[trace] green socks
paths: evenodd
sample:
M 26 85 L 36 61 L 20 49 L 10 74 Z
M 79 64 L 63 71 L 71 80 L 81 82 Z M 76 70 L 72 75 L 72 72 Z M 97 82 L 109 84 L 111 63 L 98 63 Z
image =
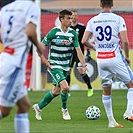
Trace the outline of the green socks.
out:
M 64 93 L 63 91 L 60 92 L 62 103 L 62 108 L 65 109 L 67 108 L 67 105 L 68 93 Z
M 47 93 L 46 94 L 42 100 L 38 103 L 39 108 L 42 109 L 43 108 L 51 102 L 53 98 L 57 97 L 53 95 L 52 92 L 53 91 L 50 91 Z
M 52 94 L 52 90 L 47 93 L 46 94 L 42 100 L 38 103 L 39 108 L 42 109 L 49 104 L 52 100 L 53 99 L 55 99 L 53 98 L 57 97 Z M 67 105 L 68 93 L 64 93 L 63 91 L 60 92 L 62 103 L 62 108 L 65 109 L 67 108 Z M 58 96 L 58 95 L 57 94 L 57 96 Z

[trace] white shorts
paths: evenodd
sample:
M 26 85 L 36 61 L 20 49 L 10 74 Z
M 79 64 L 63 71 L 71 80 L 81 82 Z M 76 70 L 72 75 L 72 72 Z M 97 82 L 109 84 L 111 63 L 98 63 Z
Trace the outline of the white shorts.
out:
M 26 95 L 27 95 L 27 89 L 24 85 L 25 79 L 25 71 L 21 68 L 19 68 L 11 64 L 9 64 L 9 61 L 4 60 L 0 65 L 0 71 L 1 69 L 0 74 L 0 105 L 4 106 L 5 107 L 10 107 L 14 106 L 15 103 L 20 99 Z
M 110 59 L 112 60 L 105 62 L 104 60 L 102 63 L 102 59 L 98 64 L 98 68 L 100 77 L 101 83 L 103 87 L 107 87 L 113 83 L 113 80 L 115 76 L 116 80 L 124 82 L 124 84 L 126 84 L 130 82 L 131 80 L 131 75 L 132 77 L 131 71 L 128 66 L 123 59 L 115 60 L 117 59 Z

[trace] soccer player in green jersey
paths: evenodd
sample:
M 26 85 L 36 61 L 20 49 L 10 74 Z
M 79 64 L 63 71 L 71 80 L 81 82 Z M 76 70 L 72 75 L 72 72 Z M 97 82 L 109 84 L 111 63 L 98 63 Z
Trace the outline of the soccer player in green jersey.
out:
M 83 67 L 83 71 L 86 71 L 87 69 L 85 62 L 84 57 L 80 48 L 76 31 L 71 28 L 70 28 L 72 20 L 71 19 L 71 15 L 72 15 L 71 11 L 67 10 L 62 10 L 59 14 L 59 19 L 61 23 L 62 24 L 58 27 L 52 28 L 44 38 L 42 41 L 43 45 L 45 45 L 49 46 L 49 55 L 48 59 L 50 62 L 50 67 L 52 68 L 48 68 L 49 73 L 52 75 L 52 79 L 53 89 L 49 91 L 39 103 L 33 105 L 33 109 L 35 110 L 36 116 L 35 116 L 37 120 L 42 120 L 41 115 L 42 109 L 52 101 L 52 99 L 53 99 L 60 94 L 61 95 L 62 105 L 62 109 L 63 119 L 66 120 L 70 120 L 71 118 L 68 111 L 67 107 L 67 103 L 69 87 L 67 82 L 66 79 L 69 69 L 70 71 L 70 66 L 71 60 L 73 53 L 74 49 L 76 49 L 77 54 L 80 61 Z

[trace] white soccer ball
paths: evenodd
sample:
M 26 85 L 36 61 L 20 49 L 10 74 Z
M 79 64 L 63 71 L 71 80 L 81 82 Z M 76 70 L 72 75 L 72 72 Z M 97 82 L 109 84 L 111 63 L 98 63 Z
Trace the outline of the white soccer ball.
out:
M 96 119 L 100 118 L 101 112 L 99 108 L 95 106 L 91 105 L 93 106 L 88 107 L 86 110 L 86 117 L 90 120 L 98 120 Z

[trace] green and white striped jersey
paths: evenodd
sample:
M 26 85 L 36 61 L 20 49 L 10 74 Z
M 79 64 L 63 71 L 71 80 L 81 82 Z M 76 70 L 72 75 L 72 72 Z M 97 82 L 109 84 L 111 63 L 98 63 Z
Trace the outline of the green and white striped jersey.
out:
M 44 38 L 42 41 L 44 44 L 49 46 L 49 54 L 48 59 L 50 60 L 50 64 L 52 68 L 60 68 L 66 71 L 68 71 L 70 68 L 70 63 L 73 55 L 74 47 L 79 47 L 78 37 L 77 36 L 76 32 L 72 28 L 68 28 L 68 31 L 64 33 L 61 28 L 62 27 L 56 27 L 52 29 L 48 32 L 48 33 Z

